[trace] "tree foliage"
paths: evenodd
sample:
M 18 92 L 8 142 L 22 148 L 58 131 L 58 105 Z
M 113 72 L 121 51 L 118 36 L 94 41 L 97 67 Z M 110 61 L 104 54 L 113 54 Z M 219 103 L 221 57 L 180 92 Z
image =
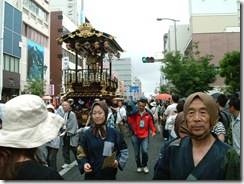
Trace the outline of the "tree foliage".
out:
M 238 51 L 233 51 L 226 53 L 223 59 L 219 61 L 220 65 L 220 76 L 225 78 L 225 83 L 227 86 L 225 89 L 225 93 L 230 93 L 235 94 L 240 91 L 240 52 Z
M 165 54 L 165 57 L 163 63 L 165 63 L 166 67 L 162 67 L 161 69 L 164 73 L 167 79 L 169 80 L 173 87 L 170 92 L 173 93 L 178 93 L 182 97 L 186 97 L 195 92 L 199 91 L 206 92 L 213 89 L 211 83 L 215 82 L 217 73 L 213 64 L 209 64 L 213 57 L 214 56 L 208 55 L 199 58 L 199 53 L 196 53 L 197 57 L 195 59 L 194 57 L 186 58 L 178 52 L 174 53 L 170 52 Z
M 166 93 L 166 94 L 170 93 L 169 87 L 166 85 L 161 85 L 160 88 L 160 93 Z
M 22 91 L 22 94 L 32 94 L 42 97 L 45 93 L 44 88 L 45 82 L 38 77 L 37 76 L 35 80 L 28 81 L 28 87 Z

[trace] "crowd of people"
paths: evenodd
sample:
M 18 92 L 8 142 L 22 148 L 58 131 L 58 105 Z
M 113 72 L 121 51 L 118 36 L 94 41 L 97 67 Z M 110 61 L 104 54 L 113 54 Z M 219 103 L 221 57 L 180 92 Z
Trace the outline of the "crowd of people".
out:
M 135 169 L 138 173 L 146 173 L 153 172 L 153 180 L 240 180 L 240 98 L 234 96 L 229 98 L 222 94 L 215 98 L 203 92 L 196 92 L 185 98 L 181 98 L 176 94 L 172 94 L 172 98 L 166 101 L 162 101 L 155 99 L 150 100 L 142 95 L 137 101 L 118 102 L 112 104 L 103 99 L 95 99 L 91 106 L 85 126 L 81 134 L 80 124 L 78 118 L 79 107 L 74 109 L 69 101 L 61 98 L 60 105 L 56 108 L 50 103 L 46 104 L 39 96 L 27 94 L 18 96 L 8 101 L 1 107 L 0 154 L 0 179 L 7 180 L 64 180 L 57 170 L 57 153 L 61 149 L 64 162 L 63 169 L 71 167 L 70 152 L 74 155 L 80 173 L 84 175 L 84 180 L 116 180 L 118 169 L 125 170 L 129 155 L 127 142 L 125 141 L 126 133 L 130 132 L 130 137 L 134 153 Z M 159 154 L 153 171 L 149 171 L 148 165 L 149 157 L 148 153 L 150 138 L 158 134 L 165 139 L 159 147 Z

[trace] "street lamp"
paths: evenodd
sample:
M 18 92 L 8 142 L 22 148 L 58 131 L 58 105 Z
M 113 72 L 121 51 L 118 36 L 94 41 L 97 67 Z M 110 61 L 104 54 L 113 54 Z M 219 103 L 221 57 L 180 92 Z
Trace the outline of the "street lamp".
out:
M 44 80 L 44 73 L 45 75 L 48 67 L 42 63 L 40 63 L 39 65 L 38 63 L 38 68 L 41 73 L 41 79 Z
M 177 20 L 169 18 L 157 18 L 157 21 L 165 20 L 169 20 L 174 21 L 175 37 L 175 53 L 177 50 L 177 42 L 176 29 L 176 22 L 179 22 L 181 20 Z
M 39 70 L 45 73 L 45 75 L 48 67 L 42 63 L 40 64 L 38 64 L 38 66 Z

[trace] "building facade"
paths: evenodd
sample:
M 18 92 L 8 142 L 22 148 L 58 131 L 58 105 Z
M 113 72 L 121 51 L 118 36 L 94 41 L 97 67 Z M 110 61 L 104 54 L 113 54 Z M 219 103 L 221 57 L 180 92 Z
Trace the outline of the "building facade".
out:
M 49 28 L 50 24 L 49 19 L 49 0 L 35 0 L 37 1 L 25 0 L 21 1 L 17 0 L 6 0 L 1 2 L 2 12 L 4 17 L 1 21 L 1 25 L 0 29 L 3 30 L 3 37 L 1 38 L 2 42 L 1 65 L 2 82 L 1 97 L 3 101 L 7 101 L 15 96 L 19 95 L 28 85 L 28 81 L 32 80 L 36 76 L 45 81 L 45 93 L 49 94 L 49 77 L 47 76 L 49 72 L 43 69 L 47 69 L 49 64 Z
M 61 93 L 65 91 L 63 83 L 64 79 L 63 78 L 63 69 L 75 69 L 75 65 L 76 59 L 75 53 L 72 52 L 67 49 L 65 43 L 60 44 L 57 40 L 59 37 L 70 32 L 74 31 L 77 27 L 68 17 L 63 11 L 51 11 L 51 20 L 52 24 L 51 25 L 50 46 L 50 52 L 52 53 L 50 56 L 50 84 L 53 88 L 52 94 L 49 95 L 53 96 L 53 101 L 60 101 L 58 100 L 60 93 Z M 78 61 L 78 69 L 82 67 L 82 60 L 79 56 Z
M 219 61 L 224 58 L 225 53 L 232 51 L 240 51 L 240 0 L 218 0 L 214 1 L 208 0 L 189 0 L 189 12 L 190 16 L 189 25 L 177 25 L 177 50 L 186 56 L 189 54 L 194 52 L 193 43 L 198 43 L 198 49 L 200 52 L 200 56 L 204 56 L 208 54 L 214 56 L 213 60 L 211 60 L 211 64 L 215 65 L 216 69 L 219 69 Z M 163 37 L 165 38 L 164 43 L 166 51 L 174 51 L 175 46 L 175 42 L 174 31 L 173 26 L 170 26 L 168 33 Z M 211 85 L 214 86 L 214 90 L 208 93 L 213 93 L 219 91 L 220 87 L 224 86 L 224 79 L 218 76 L 217 75 L 217 80 Z
M 85 19 L 83 11 L 83 7 L 84 5 L 83 0 L 61 0 L 63 1 L 57 0 L 51 0 L 50 3 L 52 11 L 60 11 L 64 12 L 69 20 L 73 22 L 76 26 L 78 26 L 82 23 L 83 23 Z
M 120 59 L 116 59 L 112 60 L 113 64 L 112 72 L 114 73 L 118 76 L 119 82 L 119 87 L 117 91 L 117 94 L 119 94 L 123 96 L 124 98 L 131 99 L 131 89 L 133 85 L 133 68 L 131 58 L 122 58 Z

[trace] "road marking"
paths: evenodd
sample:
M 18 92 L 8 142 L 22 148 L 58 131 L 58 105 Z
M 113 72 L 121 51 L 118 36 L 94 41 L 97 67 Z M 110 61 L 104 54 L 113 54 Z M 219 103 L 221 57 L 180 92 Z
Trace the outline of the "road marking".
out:
M 70 167 L 63 169 L 58 173 L 62 176 L 69 171 L 69 170 L 75 166 L 76 166 L 77 161 L 76 160 L 74 161 L 70 164 Z

